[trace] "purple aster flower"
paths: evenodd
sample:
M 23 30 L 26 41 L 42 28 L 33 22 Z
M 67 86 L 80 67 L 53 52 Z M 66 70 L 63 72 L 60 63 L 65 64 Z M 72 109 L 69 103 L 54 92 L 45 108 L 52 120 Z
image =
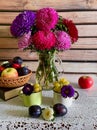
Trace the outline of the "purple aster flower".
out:
M 25 11 L 21 13 L 16 17 L 12 23 L 11 28 L 10 26 L 11 33 L 13 36 L 18 37 L 22 36 L 24 33 L 28 33 L 30 30 L 32 25 L 34 24 L 36 16 L 36 13 L 33 12 L 28 10 L 29 11 Z
M 64 85 L 61 89 L 61 95 L 66 98 L 69 97 L 73 97 L 75 92 L 72 86 L 70 85 Z
M 36 25 L 38 29 L 43 30 L 49 30 L 54 28 L 58 21 L 58 15 L 56 11 L 52 8 L 43 8 L 39 10 L 38 9 L 36 16 Z
M 28 95 L 29 95 L 33 92 L 34 88 L 31 84 L 26 83 L 23 88 L 23 90 L 22 88 L 23 94 Z
M 27 35 L 26 33 L 21 37 L 19 38 L 18 45 L 19 49 L 23 49 L 27 47 L 31 44 L 31 40 L 30 35 L 31 37 L 31 31 L 29 31 Z
M 61 51 L 69 49 L 71 46 L 71 38 L 70 37 L 66 32 L 62 31 L 56 31 L 55 33 L 57 41 L 56 40 L 55 48 L 59 51 Z

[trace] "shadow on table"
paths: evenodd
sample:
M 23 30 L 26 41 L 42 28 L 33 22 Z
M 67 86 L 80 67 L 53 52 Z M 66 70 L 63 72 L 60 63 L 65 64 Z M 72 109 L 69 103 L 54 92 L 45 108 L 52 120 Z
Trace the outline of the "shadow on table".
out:
M 16 107 L 19 106 L 23 107 L 21 106 L 25 107 L 23 103 L 23 101 L 19 96 L 17 97 L 16 97 L 7 101 L 6 103 L 5 101 L 5 105 L 7 102 L 10 106 L 11 105 L 15 107 L 16 105 Z M 42 96 L 42 105 L 49 106 L 53 106 L 53 98 L 52 97 Z
M 6 103 L 13 106 L 24 106 L 23 101 L 18 95 L 17 97 L 15 97 L 4 102 Z
M 54 98 L 50 97 L 43 96 L 42 99 L 42 103 L 43 105 L 52 106 L 53 104 L 53 99 Z
M 79 85 L 77 83 L 71 82 L 71 86 L 72 84 L 74 88 L 80 89 Z

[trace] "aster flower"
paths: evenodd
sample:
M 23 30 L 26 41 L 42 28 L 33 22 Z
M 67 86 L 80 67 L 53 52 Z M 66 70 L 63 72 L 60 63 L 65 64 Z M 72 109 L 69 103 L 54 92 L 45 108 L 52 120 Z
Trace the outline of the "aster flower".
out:
M 74 92 L 75 92 L 72 86 L 70 85 L 64 85 L 61 89 L 61 95 L 66 98 L 69 97 L 73 97 L 74 96 Z
M 78 31 L 75 25 L 72 20 L 63 19 L 63 23 L 67 28 L 68 34 L 70 35 L 72 42 L 73 43 L 77 41 L 78 39 Z
M 28 95 L 30 95 L 34 90 L 34 88 L 31 84 L 27 83 L 26 83 L 23 88 L 23 90 L 22 88 L 23 94 Z
M 56 11 L 52 8 L 45 8 L 38 10 L 36 16 L 36 25 L 38 29 L 43 30 L 49 30 L 54 28 L 58 21 L 58 15 Z
M 10 29 L 13 36 L 18 37 L 23 36 L 23 34 L 27 33 L 31 30 L 31 26 L 33 25 L 35 21 L 36 15 L 34 12 L 30 11 L 25 11 L 21 13 L 14 19 L 14 22 L 13 20 L 12 24 Z
M 44 49 L 49 50 L 53 47 L 54 47 L 56 40 L 56 38 L 53 32 L 37 31 L 39 32 L 37 32 L 31 37 L 32 39 L 32 43 L 35 47 L 37 50 L 46 50 Z
M 58 51 L 61 51 L 69 49 L 71 46 L 71 41 L 70 37 L 66 32 L 62 31 L 56 31 L 55 33 L 56 35 L 56 40 L 57 38 L 56 42 L 55 47 Z
M 27 35 L 26 33 L 21 37 L 19 38 L 18 45 L 19 50 L 20 49 L 24 49 L 28 47 L 31 43 L 30 36 L 31 38 L 31 31 L 29 31 Z
M 48 121 L 54 120 L 54 110 L 51 108 L 46 108 L 42 110 L 42 115 L 43 119 L 47 120 Z
M 12 24 L 10 28 L 11 34 L 16 37 L 23 37 L 19 39 L 19 45 L 18 43 L 19 48 L 24 49 L 29 49 L 34 50 L 32 49 L 41 50 L 48 50 L 55 49 L 59 51 L 61 51 L 69 49 L 71 47 L 71 43 L 73 43 L 77 41 L 78 37 L 78 32 L 76 27 L 72 21 L 70 20 L 64 19 L 60 16 L 58 16 L 58 14 L 55 9 L 51 8 L 43 8 L 39 10 L 36 13 L 30 10 L 25 11 L 21 13 L 16 17 L 12 23 Z M 34 46 L 30 44 L 28 38 L 29 40 L 29 35 L 28 35 L 31 30 L 32 43 L 33 41 Z M 55 39 L 55 36 L 56 34 L 56 37 Z M 56 39 L 57 38 L 57 43 L 56 40 Z M 25 43 L 24 41 L 25 39 Z M 28 40 L 28 44 L 27 42 Z M 42 31 L 44 32 L 41 32 Z

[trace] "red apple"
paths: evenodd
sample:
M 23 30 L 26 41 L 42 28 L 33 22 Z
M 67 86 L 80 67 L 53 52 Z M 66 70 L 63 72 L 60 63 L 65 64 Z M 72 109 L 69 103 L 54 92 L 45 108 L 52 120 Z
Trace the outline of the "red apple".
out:
M 82 76 L 78 79 L 78 83 L 81 88 L 86 89 L 92 87 L 94 82 L 93 78 L 90 76 Z
M 12 67 L 16 69 L 21 68 L 21 65 L 17 63 L 13 63 L 12 66 Z
M 0 77 L 2 72 L 5 68 L 2 66 L 0 66 Z
M 2 71 L 1 76 L 2 77 L 10 78 L 14 78 L 18 77 L 18 73 L 16 69 L 14 68 L 10 68 L 12 67 L 8 68 L 7 68 Z
M 2 66 L 0 66 L 0 72 L 2 72 L 5 68 Z

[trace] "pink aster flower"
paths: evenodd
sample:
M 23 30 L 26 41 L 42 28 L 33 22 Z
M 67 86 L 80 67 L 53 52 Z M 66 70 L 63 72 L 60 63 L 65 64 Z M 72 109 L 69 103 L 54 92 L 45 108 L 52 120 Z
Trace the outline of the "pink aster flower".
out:
M 22 37 L 19 38 L 18 45 L 19 49 L 23 49 L 29 46 L 30 44 L 30 40 L 31 32 L 30 30 L 28 34 L 25 33 Z
M 52 8 L 45 8 L 38 10 L 36 16 L 36 25 L 38 29 L 43 30 L 49 30 L 54 28 L 58 21 L 58 15 L 56 11 Z
M 53 47 L 54 47 L 56 40 L 55 34 L 52 32 L 39 31 L 35 33 L 32 37 L 32 42 L 37 50 L 45 50 L 45 49 L 49 50 Z
M 66 32 L 62 31 L 57 31 L 55 32 L 57 41 L 56 40 L 55 48 L 59 51 L 61 51 L 69 49 L 71 46 L 71 41 L 70 37 Z

